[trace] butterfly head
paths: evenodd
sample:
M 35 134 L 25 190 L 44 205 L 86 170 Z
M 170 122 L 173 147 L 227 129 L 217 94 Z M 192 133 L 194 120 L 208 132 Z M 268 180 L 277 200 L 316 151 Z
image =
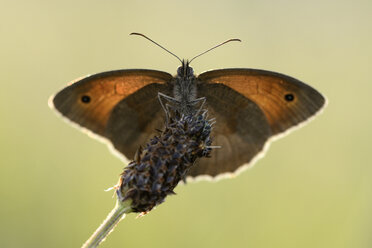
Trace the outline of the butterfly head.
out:
M 189 61 L 187 60 L 182 60 L 182 64 L 177 70 L 177 76 L 181 78 L 186 79 L 192 78 L 194 77 L 194 73 L 193 68 L 189 66 Z

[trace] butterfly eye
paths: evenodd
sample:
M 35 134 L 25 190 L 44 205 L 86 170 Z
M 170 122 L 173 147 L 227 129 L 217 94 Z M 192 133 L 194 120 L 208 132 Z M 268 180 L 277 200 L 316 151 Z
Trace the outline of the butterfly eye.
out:
M 84 95 L 81 97 L 81 101 L 84 103 L 89 103 L 91 100 L 90 96 Z
M 177 73 L 179 75 L 181 75 L 183 70 L 183 68 L 181 65 L 179 68 L 178 66 Z
M 285 95 L 284 98 L 287 102 L 290 102 L 294 100 L 294 95 L 291 93 L 289 93 Z

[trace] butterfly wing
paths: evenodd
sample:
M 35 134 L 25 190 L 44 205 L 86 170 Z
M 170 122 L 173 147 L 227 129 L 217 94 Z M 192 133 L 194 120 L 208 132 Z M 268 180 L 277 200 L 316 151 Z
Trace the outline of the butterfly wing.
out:
M 171 87 L 168 83 L 172 80 L 172 76 L 165 72 L 150 70 L 132 69 L 134 70 L 121 70 L 105 72 L 86 77 L 75 81 L 51 98 L 50 105 L 65 117 L 80 126 L 96 134 L 109 140 L 117 150 L 127 157 L 131 159 L 139 145 L 143 145 L 154 133 L 156 128 L 162 128 L 164 120 L 162 111 L 157 99 L 157 94 L 159 91 L 169 95 Z
M 254 156 L 262 150 L 267 140 L 271 135 L 270 127 L 264 114 L 257 104 L 229 87 L 222 84 L 201 84 L 198 88 L 198 95 L 207 97 L 206 106 L 209 116 L 216 118 L 216 123 L 214 124 L 211 136 L 213 140 L 213 145 L 221 146 L 221 148 L 213 149 L 210 158 L 201 158 L 188 174 L 194 177 L 200 175 L 206 175 L 214 177 L 226 172 L 233 172 L 240 166 L 251 160 Z
M 214 159 L 208 161 L 208 159 L 201 159 L 198 165 L 193 168 L 190 172 L 190 176 L 195 177 L 201 175 L 205 175 L 214 177 L 224 173 L 230 174 L 236 172 L 240 168 L 244 168 L 262 153 L 265 144 L 269 142 L 269 137 L 275 136 L 285 132 L 292 128 L 304 122 L 321 110 L 325 104 L 326 100 L 318 91 L 294 78 L 281 74 L 268 71 L 252 69 L 223 69 L 206 72 L 199 76 L 200 86 L 198 86 L 198 97 L 206 96 L 209 108 L 216 116 L 217 123 L 222 122 L 227 122 L 231 125 L 235 125 L 235 128 L 230 128 L 230 130 L 239 130 L 234 133 L 227 132 L 221 125 L 217 125 L 212 134 L 216 137 L 214 145 L 221 145 L 222 149 L 214 149 L 212 156 L 225 158 L 222 160 Z M 256 130 L 247 124 L 245 119 L 235 118 L 235 122 L 232 121 L 231 116 L 217 113 L 221 105 L 231 105 L 230 101 L 225 101 L 224 98 L 215 98 L 211 103 L 209 98 L 214 98 L 215 92 L 212 90 L 218 85 L 224 85 L 257 105 L 266 118 L 270 133 L 265 139 L 264 144 L 262 144 L 263 137 L 256 133 Z M 237 136 L 242 134 L 237 125 L 246 126 L 249 137 L 245 138 L 252 141 L 254 145 L 250 148 L 245 147 L 241 148 L 242 144 L 237 141 Z M 261 119 L 258 121 L 254 117 L 253 122 L 266 128 Z M 230 108 L 233 106 L 229 106 L 225 108 Z

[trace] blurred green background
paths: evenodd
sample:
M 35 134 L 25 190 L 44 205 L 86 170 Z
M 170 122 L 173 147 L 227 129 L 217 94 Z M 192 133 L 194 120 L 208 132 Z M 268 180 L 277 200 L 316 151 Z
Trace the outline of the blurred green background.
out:
M 121 68 L 151 68 L 175 73 L 179 63 L 176 59 L 142 38 L 129 36 L 129 32 L 143 32 L 181 57 L 188 58 L 228 38 L 240 38 L 244 42 L 229 44 L 194 61 L 193 66 L 197 73 L 216 68 L 250 67 L 278 71 L 295 77 L 311 85 L 328 97 L 330 103 L 322 115 L 305 127 L 272 144 L 265 158 L 260 160 L 253 169 L 246 171 L 235 179 L 182 185 L 176 188 L 177 195 L 167 198 L 166 202 L 143 218 L 136 219 L 134 214 L 127 215 L 101 247 L 256 247 L 310 247 L 372 247 L 372 163 L 370 147 L 372 120 L 371 94 L 372 34 L 372 1 L 240 1 L 236 0 L 210 1 L 103 1 L 99 0 L 79 1 L 2 1 L 0 12 L 0 68 L 1 72 L 0 109 L 0 165 L 0 247 L 79 247 L 100 224 L 115 204 L 111 193 L 103 190 L 116 183 L 124 164 L 111 154 L 105 146 L 66 124 L 47 107 L 47 99 L 73 79 L 89 74 Z

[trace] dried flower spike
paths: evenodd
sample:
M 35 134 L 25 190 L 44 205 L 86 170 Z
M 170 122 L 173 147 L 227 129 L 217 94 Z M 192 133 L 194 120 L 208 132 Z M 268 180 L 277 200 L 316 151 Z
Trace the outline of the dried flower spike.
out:
M 138 212 L 142 215 L 146 214 L 157 205 L 163 202 L 168 194 L 175 194 L 173 190 L 181 180 L 186 181 L 186 177 L 190 169 L 198 158 L 203 157 L 209 157 L 212 148 L 210 135 L 212 126 L 207 119 L 206 110 L 197 116 L 189 116 L 181 115 L 176 112 L 170 117 L 164 131 L 160 131 L 160 134 L 154 137 L 148 142 L 144 148 L 140 147 L 136 153 L 133 160 L 124 170 L 119 180 L 119 184 L 116 186 L 117 202 L 115 207 L 96 231 L 83 246 L 83 248 L 97 247 L 107 236 L 125 215 L 127 213 L 134 212 Z
M 176 114 L 177 117 L 170 118 L 168 125 L 161 134 L 151 139 L 144 149 L 141 148 L 137 151 L 135 160 L 130 163 L 124 170 L 120 179 L 117 194 L 122 201 L 131 200 L 131 207 L 134 212 L 148 212 L 155 206 L 163 202 L 167 195 L 174 194 L 174 189 L 181 179 L 185 181 L 188 171 L 194 164 L 198 157 L 209 157 L 211 149 L 211 137 L 210 139 L 211 126 L 206 119 L 206 114 L 202 114 L 197 116 L 181 116 Z

